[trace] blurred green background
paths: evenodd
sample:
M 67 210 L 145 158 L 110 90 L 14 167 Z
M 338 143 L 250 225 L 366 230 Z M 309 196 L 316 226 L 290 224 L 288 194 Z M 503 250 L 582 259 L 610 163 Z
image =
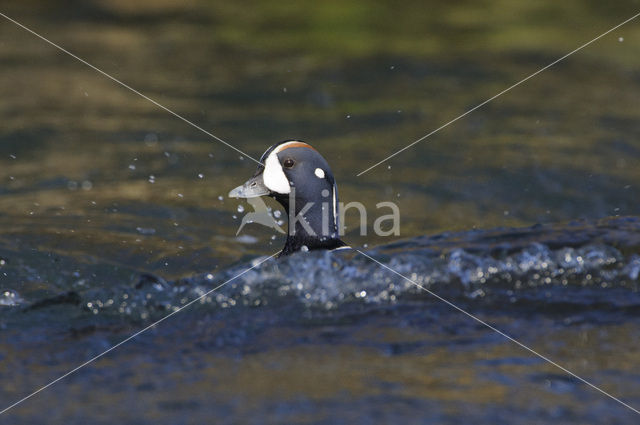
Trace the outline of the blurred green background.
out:
M 310 142 L 327 158 L 340 185 L 341 201 L 362 201 L 369 209 L 369 236 L 356 235 L 356 216 L 348 215 L 346 240 L 356 245 L 390 242 L 372 234 L 377 202 L 392 200 L 400 206 L 402 217 L 401 238 L 464 229 L 512 226 L 639 213 L 640 145 L 640 23 L 633 21 L 360 178 L 357 173 L 640 11 L 639 1 L 454 1 L 215 2 L 194 0 L 91 0 L 58 2 L 32 1 L 4 3 L 1 11 L 256 158 L 275 141 L 296 137 Z M 253 173 L 254 163 L 2 18 L 0 28 L 0 238 L 6 245 L 57 251 L 98 261 L 153 271 L 171 277 L 206 271 L 240 257 L 274 252 L 283 242 L 258 225 L 245 227 L 243 239 L 234 237 L 241 214 L 236 211 L 240 201 L 226 199 L 226 193 Z
M 558 262 L 546 261 L 544 239 L 518 232 L 476 233 L 470 230 L 640 214 L 640 20 L 628 24 L 361 177 L 356 174 L 639 12 L 640 1 L 337 1 L 71 0 L 63 1 L 3 1 L 0 11 L 256 158 L 277 140 L 296 138 L 311 142 L 331 163 L 343 202 L 360 201 L 369 208 L 369 235 L 357 235 L 357 216 L 348 214 L 346 240 L 355 246 L 384 244 L 397 239 L 373 235 L 376 202 L 395 201 L 401 210 L 401 239 L 455 230 L 463 232 L 408 252 L 411 242 L 389 249 L 390 264 L 437 286 L 447 297 L 630 404 L 638 407 L 637 249 L 622 254 L 610 245 L 572 250 L 592 240 L 594 226 L 557 226 Z M 278 251 L 283 237 L 255 224 L 234 235 L 247 205 L 225 195 L 253 174 L 256 164 L 0 16 L 0 396 L 3 408 L 140 330 L 147 321 L 183 305 L 206 287 L 237 273 L 258 256 Z M 50 423 L 414 423 L 632 423 L 633 413 L 436 300 L 398 285 L 401 303 L 372 301 L 375 292 L 398 279 L 357 255 L 333 268 L 312 255 L 251 272 L 214 294 L 237 293 L 238 306 L 229 309 L 210 303 L 191 307 L 19 406 L 0 419 L 15 424 Z M 306 290 L 321 298 L 331 291 L 347 296 L 327 312 L 307 303 Z M 152 279 L 137 285 L 141 270 L 169 279 L 204 273 L 214 276 L 163 285 Z M 483 277 L 493 269 L 496 281 L 465 287 L 459 276 Z M 498 268 L 492 255 L 497 246 L 517 252 Z M 614 241 L 623 240 L 637 220 L 609 229 Z M 527 267 L 541 284 L 527 287 Z M 440 241 L 457 255 L 437 254 Z M 299 294 L 286 295 L 286 288 L 304 284 Z M 588 261 L 598 266 L 574 272 Z M 290 273 L 292 264 L 304 270 Z

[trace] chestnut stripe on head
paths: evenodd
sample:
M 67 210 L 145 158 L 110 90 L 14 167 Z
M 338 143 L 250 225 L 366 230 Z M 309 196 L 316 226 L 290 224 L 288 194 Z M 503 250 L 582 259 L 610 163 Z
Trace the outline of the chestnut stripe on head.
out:
M 276 153 L 282 152 L 286 149 L 296 147 L 302 147 L 311 149 L 315 151 L 315 149 L 310 145 L 306 143 L 298 141 L 289 141 L 291 142 L 286 142 L 278 146 L 275 150 Z
M 267 155 L 265 151 L 266 158 L 264 160 L 263 180 L 265 185 L 273 192 L 280 194 L 287 194 L 291 192 L 291 186 L 279 161 L 277 154 L 289 148 L 300 147 L 308 148 L 315 151 L 314 148 L 306 143 L 299 141 L 288 141 L 277 146 Z

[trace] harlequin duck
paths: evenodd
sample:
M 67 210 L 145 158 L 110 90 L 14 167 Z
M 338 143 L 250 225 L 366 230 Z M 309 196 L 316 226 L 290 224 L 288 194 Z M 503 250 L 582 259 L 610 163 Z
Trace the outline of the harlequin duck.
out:
M 230 191 L 228 197 L 251 198 L 266 195 L 276 199 L 284 208 L 289 218 L 288 236 L 284 247 L 279 256 L 288 255 L 296 251 L 322 249 L 331 250 L 349 247 L 339 237 L 338 196 L 336 183 L 327 161 L 309 144 L 296 140 L 287 140 L 275 144 L 265 151 L 260 160 L 260 164 L 252 178 L 242 185 Z

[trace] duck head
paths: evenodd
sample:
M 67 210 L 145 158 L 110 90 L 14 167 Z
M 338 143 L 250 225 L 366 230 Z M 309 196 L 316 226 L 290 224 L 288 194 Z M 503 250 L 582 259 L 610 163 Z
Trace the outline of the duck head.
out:
M 261 196 L 269 196 L 277 200 L 284 208 L 289 218 L 288 236 L 281 255 L 286 255 L 302 249 L 334 249 L 346 246 L 339 238 L 338 203 L 338 192 L 334 177 L 326 160 L 311 146 L 305 142 L 294 140 L 288 140 L 275 144 L 265 151 L 260 160 L 260 164 L 252 178 L 229 192 L 229 197 L 250 198 Z

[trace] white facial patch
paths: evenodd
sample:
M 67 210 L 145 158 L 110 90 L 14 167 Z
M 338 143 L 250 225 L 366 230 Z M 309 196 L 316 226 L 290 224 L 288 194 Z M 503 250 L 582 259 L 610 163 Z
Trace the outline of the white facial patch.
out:
M 263 174 L 263 179 L 265 186 L 274 192 L 281 194 L 287 194 L 291 192 L 291 188 L 288 180 L 278 159 L 276 150 L 273 150 L 265 160 L 265 168 Z
M 325 172 L 320 168 L 316 168 L 314 173 L 315 173 L 316 176 L 321 179 L 325 178 Z

